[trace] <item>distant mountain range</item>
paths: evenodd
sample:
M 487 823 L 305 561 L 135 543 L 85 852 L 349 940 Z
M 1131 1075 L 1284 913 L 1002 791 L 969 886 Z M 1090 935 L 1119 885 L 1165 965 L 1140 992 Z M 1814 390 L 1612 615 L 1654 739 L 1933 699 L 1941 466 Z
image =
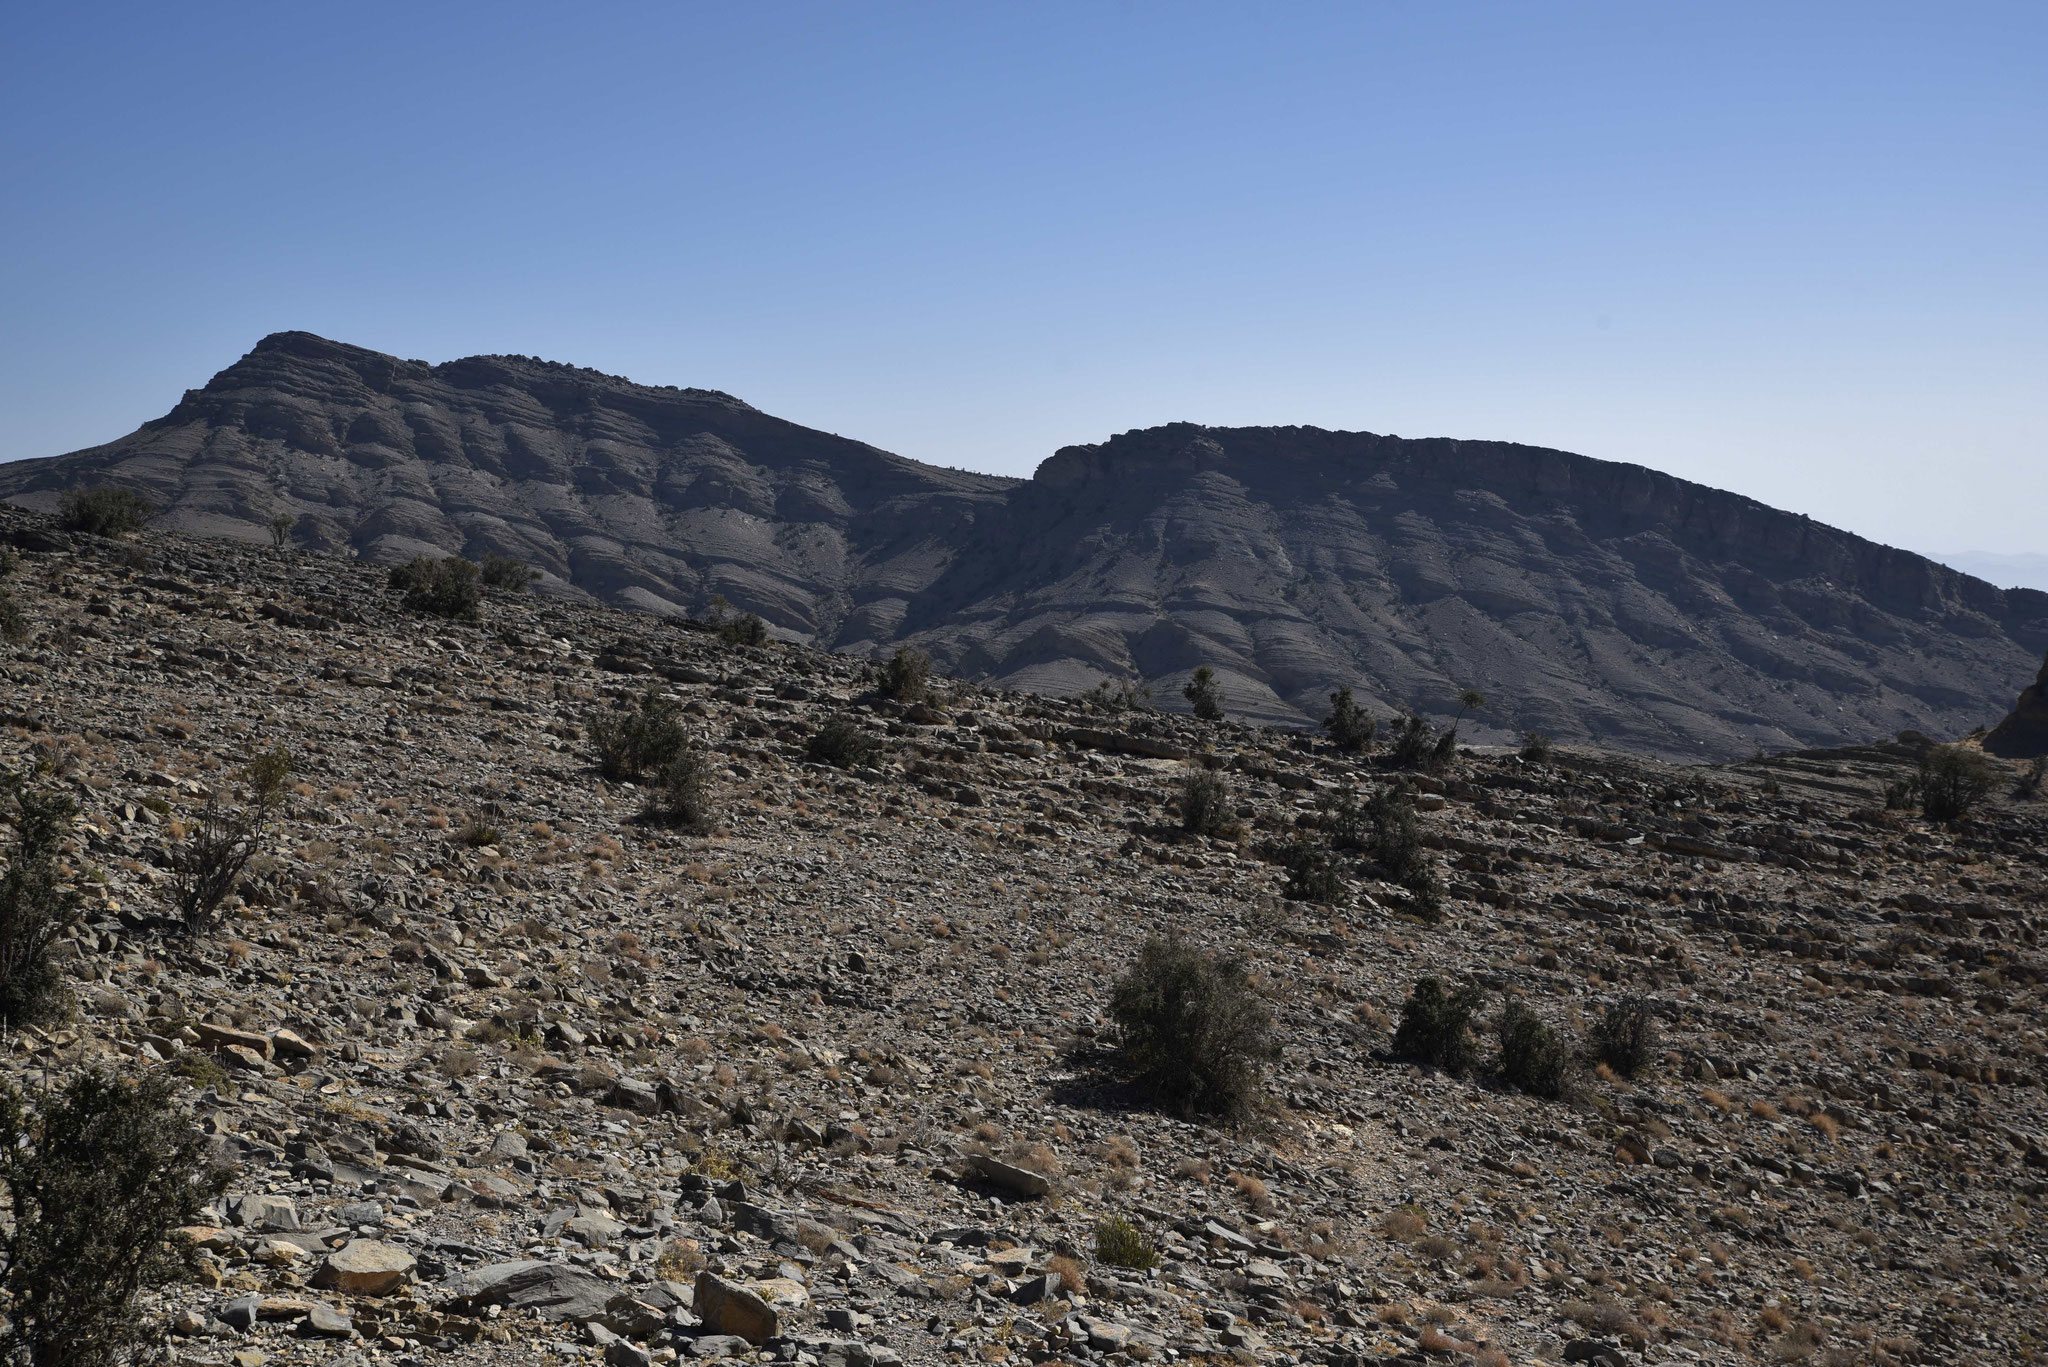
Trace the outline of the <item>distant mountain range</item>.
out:
M 298 333 L 280 333 L 128 437 L 69 455 L 0 466 L 0 498 L 48 510 L 71 488 L 107 482 L 142 490 L 163 510 L 157 526 L 194 534 L 264 540 L 270 518 L 288 512 L 300 546 L 393 561 L 418 554 L 513 554 L 545 571 L 540 591 L 589 596 L 662 614 L 701 614 L 716 595 L 761 615 L 782 635 L 872 656 L 912 641 L 953 672 L 1004 686 L 1071 693 L 1108 676 L 1141 676 L 1167 708 L 1195 665 L 1215 667 L 1232 713 L 1279 724 L 1316 721 L 1333 686 L 1351 683 L 1371 708 L 1448 717 L 1466 686 L 1491 699 L 1464 727 L 1473 740 L 1511 741 L 1527 730 L 1667 755 L 1705 758 L 1861 740 L 1910 728 L 1951 736 L 2001 718 L 2048 648 L 2048 592 L 2007 588 L 1735 495 L 1632 466 L 1509 443 L 1395 437 L 1297 427 L 1222 429 L 1175 423 L 1057 452 L 1026 481 L 939 468 L 780 420 L 720 392 L 648 386 L 536 358 L 484 355 L 430 366 Z

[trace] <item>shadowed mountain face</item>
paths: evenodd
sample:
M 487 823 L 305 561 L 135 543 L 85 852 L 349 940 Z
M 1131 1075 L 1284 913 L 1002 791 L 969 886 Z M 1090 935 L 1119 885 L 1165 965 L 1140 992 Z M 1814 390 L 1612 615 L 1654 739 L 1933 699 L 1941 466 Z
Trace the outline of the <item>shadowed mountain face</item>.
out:
M 2008 758 L 2033 758 L 2048 756 L 2048 661 L 2044 663 L 2034 683 L 2022 691 L 2012 711 L 1984 740 L 1984 750 Z
M 1524 730 L 1692 758 L 1863 740 L 1909 727 L 1951 736 L 2002 716 L 2048 646 L 2048 593 L 2006 589 L 1746 499 L 1631 466 L 1505 443 L 1417 440 L 1304 428 L 1213 429 L 1177 424 L 1059 451 L 1026 482 L 935 468 L 775 419 L 718 392 L 653 387 L 522 357 L 480 357 L 430 367 L 296 333 L 275 335 L 159 420 L 103 448 L 0 468 L 0 497 L 48 509 L 65 489 L 106 482 L 142 489 L 164 509 L 159 527 L 253 539 L 279 510 L 294 516 L 298 543 L 390 561 L 421 553 L 512 554 L 546 571 L 542 587 L 660 612 L 697 612 L 719 593 L 794 638 L 869 653 L 914 640 L 956 673 L 1053 693 L 1083 689 L 1106 673 L 1140 673 L 1169 707 L 1194 665 L 1215 667 L 1231 712 L 1277 723 L 1319 719 L 1329 689 L 1347 681 L 1379 713 L 1407 707 L 1445 718 L 1468 685 L 1491 700 L 1464 728 L 1476 740 L 1511 740 Z

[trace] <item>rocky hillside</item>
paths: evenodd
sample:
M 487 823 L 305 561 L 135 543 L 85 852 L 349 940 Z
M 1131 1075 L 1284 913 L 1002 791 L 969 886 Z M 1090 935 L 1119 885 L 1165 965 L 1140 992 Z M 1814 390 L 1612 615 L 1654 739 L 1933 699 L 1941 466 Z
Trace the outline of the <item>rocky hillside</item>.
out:
M 70 863 L 92 911 L 63 954 L 79 1012 L 67 1025 L 6 1035 L 0 1065 L 27 1081 L 97 1062 L 175 1070 L 234 1182 L 201 1229 L 203 1282 L 167 1294 L 185 1363 L 647 1363 L 732 1357 L 825 1365 L 1056 1362 L 2014 1364 L 2038 1352 L 2047 1266 L 2048 1044 L 2042 1033 L 2048 809 L 2005 797 L 1955 827 L 1885 810 L 1880 793 L 1915 761 L 1902 745 L 1810 752 L 1718 769 L 1596 754 L 1460 755 L 1441 776 L 1412 776 L 1421 851 L 1443 885 L 1443 920 L 1414 920 L 1409 892 L 1350 860 L 1329 904 L 1286 900 L 1275 849 L 1332 823 L 1331 797 L 1385 790 L 1401 776 L 1297 734 L 1128 712 L 953 683 L 915 706 L 877 697 L 867 665 L 791 643 L 747 649 L 642 613 L 500 594 L 473 625 L 404 615 L 367 565 L 151 533 L 132 544 L 69 536 L 10 510 L 0 535 L 15 546 L 0 769 L 36 769 L 81 805 Z M 1242 957 L 1280 1045 L 1253 1121 L 1227 1129 L 1172 1118 L 1126 1086 L 1106 1048 L 1110 989 L 1149 933 Z M 167 914 L 167 851 L 252 755 L 281 745 L 293 756 L 292 788 L 215 932 L 187 941 Z M 674 702 L 707 757 L 711 833 L 687 836 L 640 821 L 644 790 L 603 781 L 590 763 L 590 721 L 653 688 Z M 1563 1100 L 1531 1096 L 1494 1074 L 1491 1021 L 1516 1000 L 1572 1041 L 1635 993 L 1647 994 L 1658 1033 L 1641 1074 L 1587 1073 Z M 1455 1077 L 1394 1056 L 1392 1024 L 1422 974 L 1480 988 L 1479 1071 Z M 1174 806 L 1198 771 L 1226 782 L 1229 830 L 1186 837 Z M 847 771 L 807 760 L 807 743 L 838 718 L 877 747 Z M 1097 1231 L 1114 1216 L 1157 1252 L 1148 1270 Z
M 1169 709 L 1196 664 L 1215 667 L 1234 715 L 1293 725 L 1320 718 L 1329 689 L 1348 681 L 1375 710 L 1448 715 L 1467 686 L 1491 697 L 1466 734 L 1510 742 L 1527 729 L 1684 758 L 1863 740 L 1909 728 L 1951 736 L 1997 720 L 2048 644 L 2048 593 L 1998 589 L 1950 569 L 1741 498 L 1635 467 L 1502 443 L 1419 440 L 1302 428 L 1211 429 L 1175 424 L 1057 453 L 1026 482 L 933 468 L 771 418 L 722 393 L 649 387 L 523 357 L 478 357 L 430 367 L 291 332 L 271 337 L 161 419 L 103 448 L 0 468 L 0 495 L 47 511 L 67 488 L 105 481 L 144 490 L 163 507 L 163 528 L 260 541 L 271 516 L 290 514 L 297 544 L 389 561 L 421 552 L 515 555 L 547 572 L 547 588 L 661 613 L 698 613 L 717 595 L 762 615 L 785 637 L 862 655 L 913 639 L 958 673 L 1013 687 L 1072 695 L 1108 675 L 1140 675 Z

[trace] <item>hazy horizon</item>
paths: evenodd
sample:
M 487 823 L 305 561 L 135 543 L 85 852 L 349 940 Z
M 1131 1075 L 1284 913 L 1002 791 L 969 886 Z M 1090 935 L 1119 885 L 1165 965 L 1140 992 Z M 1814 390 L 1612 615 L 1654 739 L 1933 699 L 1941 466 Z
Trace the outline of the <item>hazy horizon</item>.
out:
M 1322 427 L 1520 442 L 1650 466 L 1904 547 L 1989 556 L 2038 554 L 2048 490 L 2048 316 L 2048 94 L 2033 68 L 2048 22 L 2036 6 L 1734 6 L 1699 12 L 1579 3 L 1540 11 L 1485 7 L 1044 6 L 1027 11 L 769 5 L 728 12 L 628 6 L 585 15 L 519 5 L 293 11 L 26 11 L 0 58 L 0 302 L 0 459 L 56 455 L 124 436 L 276 330 L 299 329 L 406 357 L 536 354 L 650 382 L 722 389 L 777 415 L 937 464 L 1022 476 L 1056 448 L 1166 421 Z

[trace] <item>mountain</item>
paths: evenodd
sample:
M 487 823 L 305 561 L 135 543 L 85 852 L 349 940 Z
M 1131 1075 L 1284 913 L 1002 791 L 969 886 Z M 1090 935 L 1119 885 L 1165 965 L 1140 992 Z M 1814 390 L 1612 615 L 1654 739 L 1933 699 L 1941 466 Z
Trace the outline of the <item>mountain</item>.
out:
M 954 672 L 1011 687 L 1071 693 L 1108 674 L 1141 674 L 1170 708 L 1194 665 L 1216 667 L 1230 711 L 1260 722 L 1316 720 L 1333 685 L 1350 682 L 1381 715 L 1404 707 L 1447 718 L 1462 687 L 1483 689 L 1490 703 L 1464 723 L 1469 738 L 1512 742 L 1524 729 L 1671 756 L 1714 757 L 1863 740 L 1909 728 L 1950 736 L 1999 718 L 2048 645 L 2048 593 L 2001 589 L 1944 566 L 1749 500 L 1645 469 L 1517 444 L 1276 428 L 1218 429 L 1179 423 L 1058 451 L 1027 482 L 942 469 L 779 420 L 719 392 L 649 386 L 537 359 L 489 355 L 429 366 L 297 333 L 277 334 L 135 434 L 71 455 L 0 467 L 0 498 L 50 509 L 67 489 L 105 481 L 146 491 L 167 529 L 256 540 L 278 510 L 291 513 L 300 545 L 391 561 L 422 552 L 515 555 L 547 572 L 541 589 L 667 613 L 697 613 L 719 594 L 797 640 L 870 655 L 913 641 Z
M 2009 758 L 2032 758 L 2048 756 L 2048 661 L 2044 663 L 2034 682 L 2022 691 L 2013 709 L 2002 722 L 1985 737 L 1983 744 L 1987 752 Z

